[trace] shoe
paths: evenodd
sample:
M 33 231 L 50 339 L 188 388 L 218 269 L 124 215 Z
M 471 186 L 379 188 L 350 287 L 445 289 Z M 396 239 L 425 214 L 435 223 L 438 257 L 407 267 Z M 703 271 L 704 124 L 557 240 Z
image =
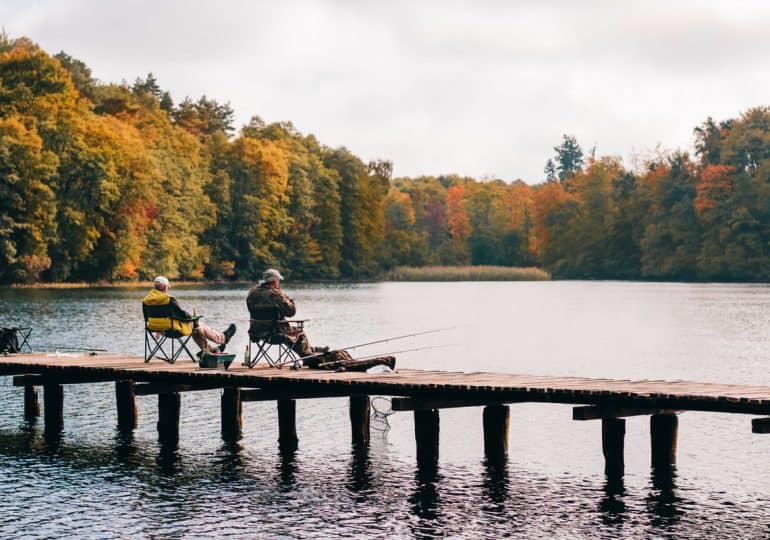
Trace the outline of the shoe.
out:
M 226 346 L 234 335 L 236 331 L 236 326 L 232 323 L 224 330 L 223 334 L 225 338 L 225 342 L 216 349 L 220 352 L 224 352 Z
M 329 346 L 324 346 L 322 347 L 312 347 L 312 352 L 315 353 L 328 353 L 330 349 Z
M 225 344 L 227 344 L 231 339 L 232 338 L 236 331 L 236 327 L 235 325 L 231 323 L 228 327 L 223 333 L 225 337 Z

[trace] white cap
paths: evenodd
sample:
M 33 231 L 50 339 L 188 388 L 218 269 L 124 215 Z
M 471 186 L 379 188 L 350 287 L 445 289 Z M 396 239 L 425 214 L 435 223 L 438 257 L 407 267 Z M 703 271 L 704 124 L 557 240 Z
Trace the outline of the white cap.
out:
M 168 288 L 169 284 L 169 282 L 167 278 L 163 276 L 157 276 L 154 280 L 154 287 L 159 290 Z
M 276 281 L 280 281 L 284 279 L 278 270 L 270 268 L 263 272 L 262 276 L 260 281 L 263 283 Z

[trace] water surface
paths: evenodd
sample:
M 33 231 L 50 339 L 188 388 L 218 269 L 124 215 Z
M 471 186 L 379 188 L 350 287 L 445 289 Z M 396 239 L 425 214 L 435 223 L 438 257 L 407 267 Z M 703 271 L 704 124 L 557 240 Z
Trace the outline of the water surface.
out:
M 160 448 L 155 430 L 157 397 L 137 397 L 141 419 L 132 437 L 116 432 L 113 384 L 74 385 L 65 387 L 65 427 L 59 437 L 45 437 L 41 425 L 26 425 L 22 418 L 22 392 L 5 377 L 0 382 L 0 536 L 187 537 L 220 535 L 297 538 L 355 537 L 588 538 L 645 537 L 700 538 L 756 538 L 770 535 L 770 438 L 750 433 L 750 416 L 687 412 L 680 417 L 678 464 L 672 474 L 654 474 L 649 465 L 648 418 L 627 419 L 626 476 L 620 481 L 604 478 L 599 422 L 573 422 L 569 405 L 512 404 L 509 459 L 504 465 L 484 462 L 480 408 L 441 410 L 441 454 L 437 467 L 417 467 L 410 413 L 389 416 L 390 430 L 373 432 L 369 448 L 352 448 L 346 399 L 304 400 L 297 405 L 298 450 L 282 454 L 277 447 L 277 414 L 273 403 L 244 403 L 244 437 L 233 445 L 219 439 L 219 390 L 183 394 L 179 447 Z M 359 356 L 422 347 L 434 348 L 396 355 L 401 367 L 627 378 L 675 379 L 770 384 L 770 288 L 763 285 L 709 285 L 591 282 L 481 283 L 476 282 L 285 286 L 299 305 L 298 317 L 310 318 L 311 342 L 339 347 L 435 328 L 450 328 L 438 333 L 355 350 Z M 122 353 L 142 354 L 141 289 L 0 289 L 0 324 L 28 323 L 34 326 L 31 343 L 40 351 L 68 347 L 103 348 Z M 246 343 L 245 287 L 193 287 L 174 290 L 185 307 L 194 308 L 220 330 L 232 321 L 240 327 L 230 348 L 241 354 Z

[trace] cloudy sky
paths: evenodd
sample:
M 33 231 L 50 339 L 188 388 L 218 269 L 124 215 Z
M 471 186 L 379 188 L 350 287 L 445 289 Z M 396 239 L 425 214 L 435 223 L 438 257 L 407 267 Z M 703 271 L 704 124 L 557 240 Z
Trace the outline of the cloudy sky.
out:
M 718 120 L 736 116 L 752 106 L 770 105 L 770 1 L 502 1 L 312 1 L 197 1 L 1 0 L 0 23 L 11 37 L 28 36 L 52 54 L 62 50 L 86 62 L 100 81 L 119 82 L 152 72 L 175 99 L 203 94 L 232 103 L 240 126 L 256 113 L 268 121 L 291 120 L 303 133 L 313 132 L 328 146 L 344 145 L 364 159 L 391 159 L 397 175 L 454 173 L 538 182 L 543 178 L 543 165 L 564 133 L 574 134 L 585 150 L 596 144 L 598 155 L 642 156 L 656 147 L 690 149 L 693 128 L 709 115 Z

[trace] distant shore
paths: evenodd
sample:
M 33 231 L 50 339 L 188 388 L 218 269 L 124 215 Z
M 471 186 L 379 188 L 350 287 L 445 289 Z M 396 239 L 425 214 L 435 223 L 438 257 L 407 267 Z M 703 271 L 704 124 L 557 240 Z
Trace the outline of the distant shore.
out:
M 471 266 L 429 266 L 425 267 L 398 267 L 369 282 L 421 281 L 431 282 L 454 281 L 543 281 L 551 279 L 551 275 L 546 271 L 536 267 Z M 41 282 L 26 284 L 10 284 L 2 286 L 8 288 L 39 288 L 62 289 L 95 288 L 133 288 L 152 287 L 153 282 L 148 280 L 136 281 L 102 281 L 93 282 Z M 172 280 L 173 287 L 203 285 L 240 285 L 249 286 L 255 284 L 258 280 L 236 280 L 232 281 L 216 280 L 201 280 L 197 281 L 187 280 Z M 315 283 L 366 282 L 359 280 L 290 280 L 296 283 Z

